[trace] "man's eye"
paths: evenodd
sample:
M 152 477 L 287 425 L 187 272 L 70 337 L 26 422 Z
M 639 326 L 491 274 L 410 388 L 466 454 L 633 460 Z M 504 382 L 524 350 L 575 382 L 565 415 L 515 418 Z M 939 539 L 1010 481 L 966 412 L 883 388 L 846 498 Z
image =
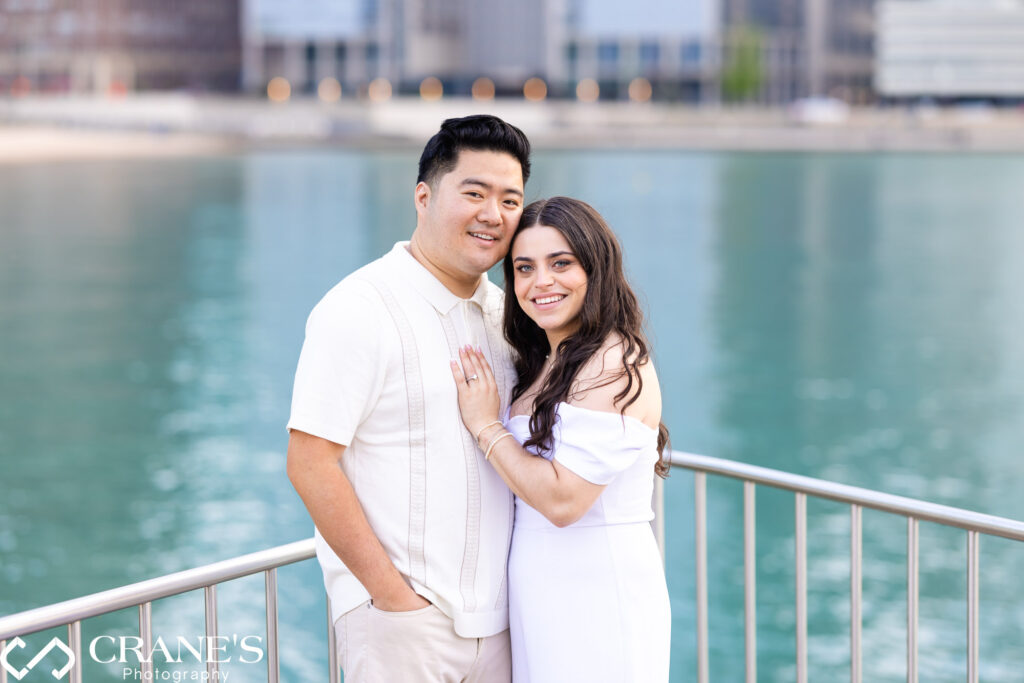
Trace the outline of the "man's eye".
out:
M 483 195 L 478 192 L 473 191 L 465 193 L 469 196 L 476 198 L 481 198 L 482 196 Z
M 517 201 L 513 200 L 506 200 L 505 204 L 511 208 L 518 208 L 519 204 Z

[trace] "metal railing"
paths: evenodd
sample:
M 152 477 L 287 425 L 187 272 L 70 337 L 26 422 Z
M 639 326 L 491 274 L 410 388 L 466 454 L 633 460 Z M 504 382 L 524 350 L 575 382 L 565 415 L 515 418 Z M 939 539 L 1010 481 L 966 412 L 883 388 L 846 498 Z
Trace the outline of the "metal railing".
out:
M 755 495 L 758 484 L 791 491 L 795 493 L 796 665 L 798 683 L 807 682 L 807 495 L 850 505 L 850 638 L 852 683 L 861 683 L 861 607 L 862 509 L 869 508 L 904 516 L 907 520 L 907 681 L 917 683 L 918 587 L 918 523 L 923 520 L 967 530 L 967 681 L 978 683 L 978 638 L 979 538 L 982 533 L 1024 542 L 1024 522 L 1011 520 L 722 459 L 672 451 L 671 465 L 694 471 L 695 491 L 697 683 L 709 682 L 706 474 L 714 474 L 743 481 L 743 515 L 745 674 L 747 683 L 757 681 L 756 632 Z M 68 646 L 75 654 L 70 683 L 81 683 L 81 620 L 132 607 L 139 607 L 139 635 L 144 653 L 152 653 L 152 601 L 202 588 L 204 593 L 207 638 L 218 637 L 216 585 L 260 572 L 265 574 L 266 616 L 266 660 L 269 683 L 278 683 L 280 675 L 278 639 L 277 568 L 315 557 L 313 538 L 0 618 L 0 653 L 9 639 L 60 626 L 68 628 Z M 327 624 L 329 682 L 340 681 L 333 624 L 328 603 Z M 653 500 L 657 516 L 652 524 L 664 554 L 664 524 L 662 490 L 659 483 Z M 219 680 L 217 661 L 207 662 L 209 680 Z M 152 677 L 153 662 L 140 662 L 144 681 Z M 0 666 L 0 683 L 8 683 L 5 669 Z
M 907 520 L 907 682 L 918 683 L 919 521 L 928 521 L 965 530 L 967 551 L 966 628 L 967 682 L 978 682 L 979 602 L 979 542 L 981 533 L 1024 542 L 1024 522 L 1002 518 L 722 459 L 673 451 L 670 464 L 694 471 L 697 652 L 697 683 L 708 683 L 707 529 L 706 520 L 706 475 L 713 474 L 743 481 L 743 502 L 745 681 L 751 683 L 757 680 L 756 642 L 755 507 L 756 485 L 761 484 L 794 492 L 795 511 L 796 679 L 798 683 L 807 682 L 807 496 L 844 503 L 850 505 L 850 619 L 851 683 L 862 683 L 861 631 L 862 627 L 862 509 L 868 508 L 904 516 Z
M 152 601 L 198 589 L 204 590 L 205 623 L 207 643 L 218 637 L 216 585 L 227 581 L 263 572 L 265 576 L 266 613 L 266 635 L 265 656 L 269 683 L 279 683 L 277 568 L 315 557 L 314 540 L 310 538 L 197 568 L 171 574 L 0 618 L 0 652 L 4 651 L 8 639 L 60 626 L 68 627 L 68 646 L 74 653 L 74 663 L 70 671 L 69 683 L 82 683 L 81 620 L 132 607 L 139 608 L 139 635 L 142 651 L 150 661 L 139 661 L 143 680 L 153 680 L 153 663 L 149 655 L 153 652 L 152 629 Z M 338 683 L 339 677 L 335 653 L 335 635 L 328 605 L 327 629 L 331 670 L 330 683 Z M 210 681 L 220 681 L 218 658 L 207 656 L 207 674 Z M 0 683 L 7 683 L 7 671 L 0 666 Z

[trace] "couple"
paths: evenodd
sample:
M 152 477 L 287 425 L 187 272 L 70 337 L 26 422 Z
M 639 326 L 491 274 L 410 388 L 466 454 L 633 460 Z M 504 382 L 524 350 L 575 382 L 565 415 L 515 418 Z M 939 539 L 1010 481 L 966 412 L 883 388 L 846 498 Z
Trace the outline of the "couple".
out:
M 531 146 L 521 130 L 491 115 L 447 120 L 422 151 L 414 200 L 418 220 L 410 240 L 342 280 L 315 307 L 308 320 L 294 385 L 287 472 L 317 526 L 316 545 L 331 606 L 340 661 L 347 683 L 406 682 L 654 683 L 668 680 L 670 611 L 661 559 L 650 526 L 653 477 L 664 472 L 660 390 L 642 330 L 642 313 L 623 273 L 618 242 L 599 214 L 583 202 L 559 196 L 523 207 Z M 505 293 L 489 282 L 485 272 L 504 258 Z

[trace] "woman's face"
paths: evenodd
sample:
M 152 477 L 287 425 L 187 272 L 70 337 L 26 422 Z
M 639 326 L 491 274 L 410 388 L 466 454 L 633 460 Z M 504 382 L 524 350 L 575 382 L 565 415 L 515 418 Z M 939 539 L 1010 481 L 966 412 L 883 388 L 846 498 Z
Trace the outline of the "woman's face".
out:
M 514 291 L 520 307 L 548 336 L 553 348 L 579 327 L 579 316 L 587 290 L 587 276 L 577 257 L 561 232 L 549 226 L 537 225 L 524 230 L 517 235 L 511 249 L 514 272 Z

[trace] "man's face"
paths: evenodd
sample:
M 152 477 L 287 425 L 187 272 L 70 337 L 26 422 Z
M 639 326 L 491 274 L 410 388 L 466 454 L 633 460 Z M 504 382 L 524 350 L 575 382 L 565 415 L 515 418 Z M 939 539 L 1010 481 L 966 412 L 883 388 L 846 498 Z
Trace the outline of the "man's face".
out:
M 459 153 L 456 168 L 434 181 L 434 188 L 424 182 L 417 185 L 415 197 L 419 222 L 417 228 L 419 247 L 441 281 L 453 291 L 475 286 L 480 276 L 504 257 L 523 210 L 523 183 L 521 166 L 517 159 L 503 152 L 464 150 Z

